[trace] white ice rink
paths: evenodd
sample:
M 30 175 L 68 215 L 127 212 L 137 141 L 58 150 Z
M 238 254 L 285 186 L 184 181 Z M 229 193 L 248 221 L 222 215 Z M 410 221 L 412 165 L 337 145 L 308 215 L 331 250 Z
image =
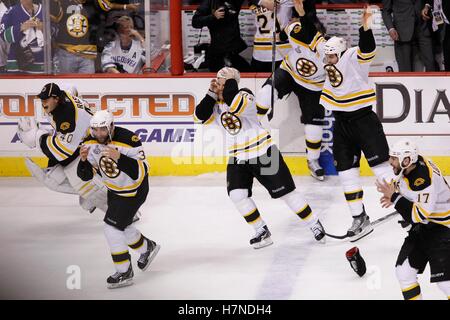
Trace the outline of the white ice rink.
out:
M 161 250 L 145 274 L 136 267 L 136 254 L 132 253 L 135 276 L 133 286 L 111 290 L 106 288 L 106 278 L 115 271 L 103 233 L 103 215 L 99 210 L 90 215 L 79 207 L 77 197 L 53 192 L 42 187 L 32 178 L 0 178 L 0 298 L 5 299 L 352 299 L 403 299 L 395 275 L 394 267 L 397 255 L 406 233 L 394 219 L 380 226 L 369 236 L 353 244 L 328 238 L 325 245 L 315 243 L 311 234 L 281 200 L 272 200 L 266 191 L 255 181 L 254 198 L 273 235 L 274 245 L 256 251 L 247 243 L 254 232 L 234 208 L 226 193 L 224 174 L 212 174 L 198 177 L 151 177 L 149 197 L 141 210 L 145 216 L 136 225 L 144 234 L 161 244 Z M 329 233 L 344 234 L 351 223 L 351 218 L 336 176 L 323 183 L 308 177 L 295 177 L 297 187 L 306 197 Z M 392 211 L 379 206 L 373 178 L 364 178 L 364 188 L 366 209 L 371 218 L 375 219 Z M 361 279 L 356 275 L 345 258 L 345 251 L 357 245 L 368 267 L 368 273 Z M 419 278 L 424 299 L 446 299 L 437 287 L 429 283 L 429 267 Z M 70 266 L 78 266 L 80 271 L 81 289 L 67 289 Z

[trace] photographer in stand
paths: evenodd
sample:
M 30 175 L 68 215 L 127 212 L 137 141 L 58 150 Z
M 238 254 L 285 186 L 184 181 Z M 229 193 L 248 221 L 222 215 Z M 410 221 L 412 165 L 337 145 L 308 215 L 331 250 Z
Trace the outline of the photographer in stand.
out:
M 235 68 L 242 72 L 247 72 L 251 70 L 250 65 L 239 53 L 246 49 L 247 45 L 241 37 L 239 22 L 239 14 L 243 0 L 204 0 L 194 14 L 191 25 L 195 28 L 200 29 L 206 26 L 209 30 L 211 38 L 211 42 L 206 57 L 208 67 L 211 72 L 216 72 L 225 66 Z

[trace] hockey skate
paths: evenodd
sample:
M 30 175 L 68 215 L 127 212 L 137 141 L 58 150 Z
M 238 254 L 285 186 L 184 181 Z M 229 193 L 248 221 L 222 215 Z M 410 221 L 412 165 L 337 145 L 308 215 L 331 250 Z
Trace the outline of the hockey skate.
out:
M 131 262 L 130 265 L 127 271 L 123 273 L 117 272 L 111 276 L 107 278 L 107 287 L 110 289 L 118 288 L 132 285 L 133 283 L 133 278 L 134 274 L 132 269 Z
M 318 220 L 315 224 L 310 227 L 310 229 L 313 233 L 315 240 L 321 243 L 325 243 L 325 231 L 320 221 Z
M 160 245 L 156 244 L 155 242 L 151 240 L 146 238 L 147 244 L 147 250 L 145 253 L 141 254 L 138 260 L 137 264 L 139 268 L 141 271 L 145 271 L 153 260 L 159 251 L 160 249 Z
M 371 225 L 369 217 L 364 210 L 363 213 L 358 216 L 354 217 L 353 216 L 353 221 L 352 225 L 349 230 L 348 228 L 347 234 L 349 238 L 350 236 L 350 241 L 354 242 L 369 234 L 374 231 L 373 230 L 373 226 Z
M 270 237 L 271 237 L 271 233 L 266 225 L 257 230 L 255 236 L 250 240 L 250 244 L 255 248 L 253 249 L 259 249 L 270 245 L 274 243 L 273 242 Z
M 324 181 L 324 171 L 322 167 L 320 165 L 318 160 L 307 160 L 308 166 L 308 168 L 312 177 L 313 177 L 320 181 Z

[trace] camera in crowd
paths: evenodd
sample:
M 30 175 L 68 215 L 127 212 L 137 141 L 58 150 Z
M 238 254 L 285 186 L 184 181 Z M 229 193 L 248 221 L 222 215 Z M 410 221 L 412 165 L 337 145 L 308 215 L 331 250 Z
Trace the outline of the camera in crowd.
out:
M 226 1 L 225 0 L 223 7 L 222 5 L 223 10 L 224 8 L 225 16 L 232 16 L 237 14 L 237 10 L 236 9 L 232 4 Z

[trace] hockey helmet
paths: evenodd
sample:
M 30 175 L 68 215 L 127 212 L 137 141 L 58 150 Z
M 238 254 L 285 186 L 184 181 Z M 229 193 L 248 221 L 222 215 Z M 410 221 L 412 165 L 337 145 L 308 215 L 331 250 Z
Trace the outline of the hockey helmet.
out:
M 222 78 L 227 80 L 230 79 L 235 79 L 239 84 L 240 78 L 240 73 L 237 69 L 230 67 L 223 67 L 223 68 L 219 70 L 216 77 L 218 79 Z
M 100 110 L 95 113 L 92 117 L 90 121 L 90 126 L 94 128 L 107 127 L 109 128 L 113 123 L 113 116 L 111 112 L 107 110 Z
M 108 132 L 109 139 L 112 140 L 113 130 L 113 115 L 110 111 L 106 110 L 100 110 L 95 113 L 92 117 L 90 121 L 90 125 L 91 129 L 94 128 L 102 128 L 106 127 Z M 91 136 L 97 139 L 98 141 L 99 137 L 94 134 L 94 130 L 91 130 Z
M 393 157 L 397 157 L 399 159 L 400 165 L 401 168 L 404 169 L 417 162 L 418 158 L 418 150 L 416 144 L 412 141 L 408 139 L 402 139 L 398 141 L 390 148 L 389 155 Z M 408 165 L 404 167 L 403 164 L 404 159 L 408 158 L 409 156 L 410 160 L 410 161 Z
M 342 52 L 343 53 L 347 48 L 346 40 L 343 38 L 334 36 L 330 38 L 330 39 L 326 41 L 324 48 L 324 53 L 327 54 L 334 54 L 338 55 L 339 58 Z

